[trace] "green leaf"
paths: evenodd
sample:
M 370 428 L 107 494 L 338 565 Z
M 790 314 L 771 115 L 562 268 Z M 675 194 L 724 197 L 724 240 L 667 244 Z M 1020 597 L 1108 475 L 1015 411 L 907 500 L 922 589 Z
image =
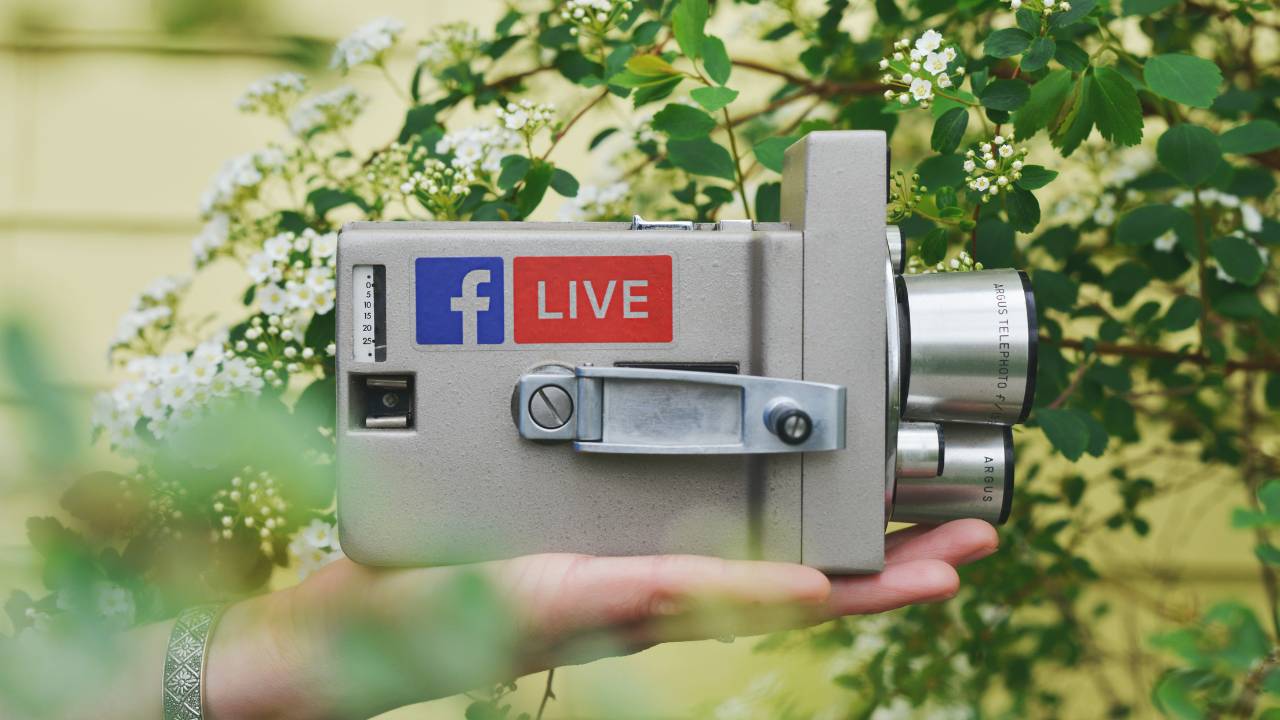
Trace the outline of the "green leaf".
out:
M 673 31 L 678 44 L 683 54 L 690 59 L 697 59 L 701 57 L 703 44 L 705 38 L 704 31 L 709 12 L 707 0 L 680 0 L 672 15 Z
M 1020 54 L 1027 50 L 1033 39 L 1029 33 L 1017 28 L 1007 28 L 992 32 L 984 42 L 984 52 L 987 56 L 999 58 L 1009 58 Z
M 1208 715 L 1197 703 L 1195 689 L 1197 683 L 1205 673 L 1199 671 L 1176 670 L 1167 672 L 1159 678 L 1152 692 L 1154 704 L 1161 710 L 1163 714 L 1176 720 L 1202 720 Z
M 349 191 L 322 187 L 311 191 L 307 196 L 307 202 L 313 207 L 315 214 L 322 219 L 333 209 L 349 204 L 354 204 L 364 210 L 368 209 L 363 199 L 354 193 Z
M 1137 92 L 1125 77 L 1115 70 L 1108 67 L 1095 68 L 1090 100 L 1095 122 L 1101 135 L 1105 138 L 1121 145 L 1134 145 L 1142 140 L 1143 116 Z
M 1059 40 L 1053 57 L 1065 67 L 1076 72 L 1082 72 L 1089 64 L 1089 54 L 1076 43 L 1064 40 Z
M 1271 120 L 1262 119 L 1250 122 L 1231 129 L 1223 133 L 1219 138 L 1221 149 L 1227 153 L 1246 155 L 1261 153 L 1280 147 L 1280 125 Z
M 1034 72 L 1043 69 L 1055 55 L 1056 49 L 1056 43 L 1052 37 L 1042 36 L 1034 39 L 1023 57 L 1021 66 L 1024 71 Z
M 1191 107 L 1208 108 L 1219 93 L 1223 78 L 1220 70 L 1213 62 L 1185 54 L 1162 54 L 1149 59 L 1143 68 L 1143 77 L 1148 87 L 1157 95 Z
M 1264 484 L 1258 489 L 1257 495 L 1259 502 L 1267 516 L 1274 520 L 1280 521 L 1280 480 L 1270 480 Z
M 1280 409 L 1280 373 L 1270 373 L 1267 379 L 1264 388 L 1264 397 L 1268 406 L 1274 409 Z
M 980 220 L 975 229 L 977 237 L 976 258 L 988 268 L 1006 268 L 1013 266 L 1015 243 L 1015 231 L 1010 224 L 993 217 Z
M 660 56 L 652 54 L 643 54 L 631 57 L 625 64 L 626 69 L 635 75 L 652 78 L 665 78 L 680 72 Z
M 704 67 L 709 77 L 717 84 L 723 86 L 728 82 L 732 68 L 731 62 L 724 44 L 720 39 L 714 36 L 709 35 L 704 38 L 702 47 Z
M 574 175 L 564 169 L 556 167 L 553 173 L 550 183 L 551 188 L 564 197 L 571 198 L 576 197 L 580 189 L 579 182 Z
M 1052 144 L 1059 149 L 1064 157 L 1068 157 L 1090 135 L 1095 119 L 1092 99 L 1092 87 L 1095 81 L 1093 74 L 1085 74 L 1080 80 L 1069 103 L 1069 111 L 1064 115 L 1059 115 L 1060 121 L 1050 126 Z
M 1247 286 L 1254 286 L 1261 278 L 1266 267 L 1258 250 L 1250 241 L 1240 236 L 1233 235 L 1215 239 L 1210 246 L 1210 251 L 1221 269 L 1237 281 Z
M 1053 27 L 1060 28 L 1068 26 L 1084 19 L 1092 10 L 1096 4 L 1096 0 L 1074 0 L 1071 4 L 1070 10 L 1052 15 L 1050 22 Z
M 1036 270 L 1033 274 L 1033 287 L 1037 306 L 1043 309 L 1054 309 L 1066 312 L 1073 310 L 1077 301 L 1079 289 L 1078 285 L 1063 273 L 1049 270 Z
M 532 166 L 530 159 L 522 155 L 513 155 L 504 156 L 501 161 L 501 169 L 497 183 L 499 188 L 505 191 L 509 191 L 524 178 Z
M 1174 126 L 1166 131 L 1160 138 L 1157 144 L 1157 156 L 1161 164 L 1186 185 L 1194 187 L 1201 184 L 1213 175 L 1221 159 L 1221 150 L 1216 136 L 1208 129 L 1187 123 L 1183 123 Z
M 728 150 L 705 137 L 698 139 L 669 141 L 667 145 L 668 157 L 672 164 L 692 174 L 705 175 L 731 180 L 735 179 L 734 163 Z
M 781 184 L 777 182 L 761 183 L 757 190 L 755 200 L 756 219 L 762 222 L 777 222 L 780 218 L 780 212 Z
M 765 167 L 776 172 L 782 172 L 783 168 L 785 150 L 795 142 L 796 137 L 769 137 L 757 144 L 754 148 L 754 153 L 758 161 Z
M 935 123 L 931 137 L 931 148 L 940 153 L 949 154 L 954 152 L 962 140 L 969 118 L 968 107 L 955 107 L 945 112 Z
M 1121 216 L 1116 226 L 1114 237 L 1118 244 L 1133 246 L 1144 246 L 1152 244 L 1154 240 L 1170 230 L 1181 234 L 1193 232 L 1194 227 L 1192 218 L 1188 212 L 1180 208 L 1166 204 L 1153 204 L 1136 208 Z
M 933 228 L 920 242 L 920 258 L 927 266 L 934 266 L 945 258 L 948 246 L 947 237 L 947 232 L 945 228 Z
M 1090 436 L 1090 427 L 1079 410 L 1058 408 L 1060 409 L 1040 408 L 1035 412 L 1035 418 L 1051 443 L 1063 456 L 1072 461 L 1078 460 L 1089 446 Z
M 718 111 L 732 102 L 739 96 L 738 91 L 725 87 L 699 87 L 690 92 L 691 98 L 709 112 Z
M 997 79 L 988 84 L 980 94 L 980 100 L 983 106 L 996 110 L 1014 111 L 1026 104 L 1030 96 L 1030 88 L 1026 83 L 1018 80 L 1002 79 Z
M 705 112 L 693 107 L 677 103 L 671 103 L 655 115 L 652 122 L 652 126 L 656 131 L 661 132 L 676 140 L 684 140 L 707 137 L 716 126 L 715 120 Z
M 1180 4 L 1182 0 L 1122 0 L 1121 7 L 1123 15 L 1149 15 L 1164 9 L 1170 7 Z
M 1014 183 L 1019 187 L 1028 190 L 1033 190 L 1042 188 L 1058 176 L 1058 172 L 1039 165 L 1025 165 L 1021 171 L 1021 176 Z
M 1047 74 L 1032 86 L 1028 101 L 1014 116 L 1013 120 L 1015 135 L 1019 140 L 1026 140 L 1040 130 L 1050 126 L 1051 122 L 1057 117 L 1072 87 L 1072 73 L 1067 70 L 1054 70 Z
M 524 178 L 524 185 L 517 195 L 516 205 L 521 217 L 526 218 L 536 209 L 541 202 L 550 184 L 555 168 L 549 163 L 537 160 Z
M 1110 293 L 1113 303 L 1116 307 L 1123 307 L 1141 290 L 1147 286 L 1151 278 L 1150 271 L 1143 265 L 1137 262 L 1129 261 L 1121 264 L 1111 271 L 1103 283 L 1103 287 Z
M 1039 204 L 1035 196 L 1030 191 L 1016 187 L 1005 192 L 1006 211 L 1010 223 L 1015 230 L 1026 233 L 1032 232 L 1041 220 L 1041 212 Z
M 1167 331 L 1174 332 L 1188 329 L 1196 324 L 1202 314 L 1202 305 L 1199 299 L 1190 295 L 1179 295 L 1170 305 L 1162 321 L 1163 328 Z
M 1268 565 L 1275 566 L 1280 565 L 1280 549 L 1268 543 L 1258 544 L 1254 549 L 1255 556 L 1262 562 Z

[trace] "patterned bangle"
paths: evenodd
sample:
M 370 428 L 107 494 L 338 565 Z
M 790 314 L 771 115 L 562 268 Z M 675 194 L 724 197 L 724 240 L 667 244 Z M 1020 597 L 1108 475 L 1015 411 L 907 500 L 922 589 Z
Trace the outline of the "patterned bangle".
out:
M 219 605 L 204 605 L 186 609 L 179 614 L 170 635 L 164 667 L 163 686 L 163 700 L 164 720 L 204 720 L 203 705 L 204 675 L 207 658 L 208 641 L 224 607 Z

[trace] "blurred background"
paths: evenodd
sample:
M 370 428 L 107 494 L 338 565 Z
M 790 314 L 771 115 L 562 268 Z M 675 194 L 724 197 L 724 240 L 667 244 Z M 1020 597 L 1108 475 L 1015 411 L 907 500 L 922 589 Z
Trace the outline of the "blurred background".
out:
M 341 82 L 326 66 L 332 43 L 362 23 L 383 14 L 401 18 L 415 35 L 432 25 L 463 19 L 486 28 L 506 11 L 499 0 L 465 2 L 294 0 L 0 0 L 0 315 L 20 318 L 36 332 L 47 377 L 74 402 L 63 439 L 89 454 L 86 464 L 110 468 L 122 464 L 101 446 L 89 447 L 89 404 L 94 393 L 110 388 L 113 376 L 105 356 L 118 319 L 141 288 L 160 275 L 190 272 L 192 237 L 199 231 L 198 200 L 213 173 L 228 158 L 263 145 L 284 133 L 275 121 L 238 112 L 234 101 L 253 80 L 288 68 L 307 73 L 319 90 Z M 1131 661 L 1167 612 L 1190 619 L 1215 600 L 1233 598 L 1261 606 L 1249 535 L 1229 529 L 1230 508 L 1245 505 L 1239 481 L 1197 477 L 1150 508 L 1153 536 L 1091 549 L 1113 612 L 1093 627 L 1111 684 L 1131 695 L 1139 674 L 1128 671 Z M 657 648 L 634 657 L 563 670 L 557 677 L 557 699 L 548 717 L 627 714 L 627 708 L 642 708 L 643 716 L 749 717 L 724 698 L 781 692 L 797 693 L 810 708 L 843 691 L 831 682 L 826 659 L 812 653 L 755 653 L 748 638 L 732 644 L 696 643 Z M 26 391 L 0 374 L 0 488 L 19 488 L 0 496 L 0 582 L 36 592 L 39 582 L 23 526 L 28 515 L 56 513 L 62 477 L 32 478 L 34 446 Z M 404 110 L 375 73 L 353 73 L 349 83 L 380 87 L 352 139 L 362 148 L 394 134 Z M 212 313 L 238 304 L 242 272 L 229 265 L 200 273 L 188 305 Z M 1132 447 L 1134 465 L 1148 475 L 1178 478 L 1180 458 L 1144 453 Z M 453 699 L 392 713 L 391 718 L 460 717 L 466 700 Z M 584 181 L 601 174 L 586 153 L 564 153 L 559 160 Z M 542 692 L 542 677 L 522 680 L 517 703 L 531 709 Z M 1106 702 L 1087 691 L 1079 695 L 1073 717 L 1092 717 Z M 1064 691 L 1095 679 L 1062 676 Z M 590 118 L 575 142 L 592 137 Z M 1075 468 L 1089 478 L 1091 457 Z M 1023 457 L 1049 456 L 1029 446 Z M 894 146 L 906 159 L 912 148 Z M 408 61 L 413 46 L 399 48 Z

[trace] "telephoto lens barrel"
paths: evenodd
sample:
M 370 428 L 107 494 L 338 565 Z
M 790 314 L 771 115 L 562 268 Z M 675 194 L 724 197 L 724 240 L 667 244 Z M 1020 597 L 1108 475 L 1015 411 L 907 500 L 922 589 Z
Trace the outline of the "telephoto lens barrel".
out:
M 1023 272 L 1004 269 L 900 276 L 896 281 L 901 320 L 901 380 L 903 419 L 920 421 L 963 422 L 1009 425 L 1024 421 L 1032 405 L 1036 367 L 1036 313 L 1029 281 Z
M 1014 461 L 1011 428 L 1006 426 L 975 424 L 947 423 L 942 425 L 945 460 L 943 471 L 935 477 L 915 477 L 900 475 L 896 482 L 892 514 L 892 521 L 935 524 L 962 518 L 977 518 L 996 524 L 1003 523 L 1008 515 L 1013 492 Z

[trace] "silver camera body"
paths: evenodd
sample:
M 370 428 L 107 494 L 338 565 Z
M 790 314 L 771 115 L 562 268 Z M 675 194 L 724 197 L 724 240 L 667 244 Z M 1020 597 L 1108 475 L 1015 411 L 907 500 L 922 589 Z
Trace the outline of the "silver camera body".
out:
M 900 276 L 904 245 L 897 228 L 886 228 L 887 147 L 883 132 L 813 132 L 786 151 L 780 223 L 729 220 L 711 223 L 382 222 L 349 224 L 338 244 L 337 361 L 338 510 L 342 548 L 356 562 L 384 566 L 451 564 L 551 551 L 614 555 L 689 553 L 800 562 L 834 573 L 871 573 L 883 567 L 886 522 L 937 522 L 960 516 L 1003 521 L 1013 489 L 1010 427 L 1030 408 L 1035 370 L 1035 312 L 1025 275 L 1009 270 Z

